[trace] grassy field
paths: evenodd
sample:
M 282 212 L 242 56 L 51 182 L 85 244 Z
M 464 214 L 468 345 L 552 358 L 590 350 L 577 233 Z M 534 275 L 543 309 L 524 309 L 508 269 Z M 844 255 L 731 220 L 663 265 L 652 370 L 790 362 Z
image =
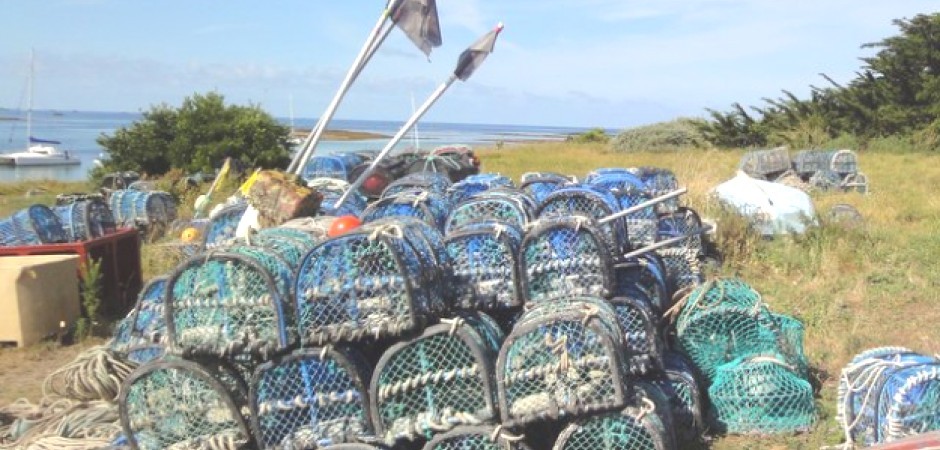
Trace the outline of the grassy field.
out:
M 860 166 L 871 182 L 871 194 L 814 194 L 817 209 L 822 215 L 835 203 L 853 204 L 865 216 L 865 226 L 847 230 L 824 220 L 821 227 L 803 236 L 766 241 L 745 233 L 733 223 L 720 222 L 717 240 L 726 258 L 723 274 L 742 278 L 758 290 L 773 311 L 796 316 L 806 324 L 805 349 L 813 368 L 814 381 L 820 388 L 818 398 L 820 419 L 809 433 L 762 438 L 746 437 L 721 437 L 711 443 L 714 449 L 751 448 L 817 448 L 842 442 L 842 434 L 834 420 L 836 383 L 840 369 L 857 353 L 871 347 L 887 345 L 907 346 L 924 353 L 940 353 L 940 265 L 934 261 L 940 250 L 940 198 L 934 194 L 940 181 L 940 159 L 938 155 L 873 153 L 860 155 Z M 685 201 L 706 216 L 717 217 L 720 211 L 706 195 L 712 187 L 733 176 L 742 152 L 693 150 L 665 153 L 612 153 L 600 144 L 540 143 L 479 151 L 485 171 L 502 173 L 517 180 L 524 171 L 556 171 L 580 176 L 597 167 L 656 166 L 673 170 L 690 192 Z M 39 383 L 54 361 L 65 363 L 75 352 L 64 348 L 59 357 L 54 349 L 40 353 L 46 363 L 33 373 L 12 378 L 1 368 L 21 364 L 30 350 L 0 350 L 0 404 L 20 395 L 37 398 Z M 27 188 L 0 185 L 0 217 L 43 196 L 23 198 Z M 159 252 L 145 251 L 154 265 L 160 265 Z

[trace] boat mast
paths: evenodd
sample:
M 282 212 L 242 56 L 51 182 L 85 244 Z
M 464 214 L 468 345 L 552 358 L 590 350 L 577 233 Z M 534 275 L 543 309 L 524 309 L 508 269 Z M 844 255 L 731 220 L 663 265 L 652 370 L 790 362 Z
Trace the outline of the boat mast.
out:
M 26 121 L 26 149 L 30 149 L 31 143 L 30 139 L 31 133 L 31 120 L 33 105 L 33 88 L 34 66 L 35 54 L 34 49 L 31 49 L 28 83 L 28 97 Z

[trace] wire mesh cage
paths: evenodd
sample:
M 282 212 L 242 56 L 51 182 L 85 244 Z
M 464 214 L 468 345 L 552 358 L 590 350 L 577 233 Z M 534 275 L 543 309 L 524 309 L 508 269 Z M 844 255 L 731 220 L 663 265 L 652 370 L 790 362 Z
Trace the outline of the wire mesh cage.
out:
M 449 234 L 472 222 L 487 220 L 504 222 L 523 230 L 535 217 L 533 202 L 527 195 L 519 192 L 514 195 L 504 191 L 497 194 L 491 194 L 497 190 L 493 189 L 474 196 L 455 206 L 448 216 L 445 228 L 445 233 Z
M 620 211 L 620 207 L 616 198 L 609 192 L 589 186 L 580 185 L 560 188 L 549 195 L 539 204 L 537 215 L 538 219 L 560 217 L 583 216 L 595 220 L 599 220 Z M 627 232 L 622 218 L 618 218 L 605 223 L 596 225 L 603 233 L 605 244 L 611 254 L 619 254 L 628 241 Z
M 843 180 L 841 186 L 844 191 L 849 192 L 854 191 L 863 194 L 867 194 L 869 191 L 869 183 L 868 178 L 863 172 L 858 172 L 856 173 L 847 175 Z
M 482 425 L 474 426 L 461 426 L 442 434 L 435 435 L 428 443 L 423 446 L 421 450 L 531 450 L 530 446 L 525 442 L 525 436 L 515 435 L 505 430 L 500 426 Z
M 704 282 L 704 269 L 702 261 L 698 252 L 693 249 L 684 247 L 669 247 L 656 250 L 656 252 L 662 259 L 665 265 L 667 288 L 669 292 L 678 292 L 693 288 Z
M 452 267 L 454 280 L 452 292 L 452 304 L 454 308 L 466 310 L 495 311 L 516 309 L 521 306 L 523 300 L 519 270 L 518 257 L 522 239 L 522 232 L 512 225 L 491 221 L 485 221 L 468 224 L 463 229 L 448 234 L 444 243 Z
M 778 147 L 773 149 L 755 150 L 745 153 L 739 163 L 738 170 L 742 171 L 751 177 L 770 181 L 791 168 L 791 162 L 787 147 Z
M 261 229 L 254 235 L 245 240 L 245 244 L 249 244 L 254 247 L 259 247 L 273 252 L 289 265 L 292 270 L 296 269 L 300 264 L 304 256 L 317 244 L 324 239 L 319 240 L 310 234 L 297 229 L 276 227 Z
M 703 227 L 703 223 L 699 215 L 694 209 L 686 207 L 679 207 L 673 211 L 660 214 L 657 219 L 656 241 L 662 241 L 683 236 L 688 236 L 688 238 L 681 240 L 670 247 L 684 248 L 694 252 L 697 256 L 703 253 L 703 234 L 701 231 Z
M 141 365 L 163 358 L 166 354 L 166 347 L 162 344 L 158 344 L 141 344 L 128 347 L 124 352 L 126 354 L 127 360 L 135 363 Z
M 599 190 L 609 192 L 616 198 L 620 209 L 631 208 L 652 198 L 647 186 L 639 177 L 627 169 L 611 169 L 605 172 L 597 174 L 590 174 L 586 179 L 585 183 Z M 621 220 L 626 229 L 626 233 L 630 247 L 636 248 L 652 244 L 656 237 L 657 210 L 655 206 L 648 206 L 625 216 Z
M 359 191 L 351 192 L 341 205 L 335 204 L 349 188 L 350 186 L 346 179 L 328 178 L 315 178 L 309 180 L 307 185 L 321 194 L 323 198 L 319 207 L 318 215 L 337 217 L 347 215 L 360 216 L 367 206 L 367 200 Z
M 848 443 L 866 446 L 895 441 L 913 435 L 940 430 L 940 359 L 916 353 L 908 349 L 896 347 L 884 347 L 870 350 L 856 356 L 842 372 L 837 397 L 837 420 L 845 432 Z
M 700 383 L 691 362 L 680 353 L 672 351 L 666 351 L 663 358 L 664 364 L 664 371 L 651 379 L 652 383 L 658 386 L 667 399 L 673 420 L 676 438 L 681 448 L 694 448 L 700 445 L 705 426 L 704 417 L 704 397 Z
M 812 387 L 809 382 L 797 373 L 796 368 L 787 363 L 779 355 L 770 354 L 742 357 L 720 366 L 715 371 L 714 380 L 707 390 L 711 401 L 714 426 L 718 431 L 739 434 L 764 434 L 807 431 L 816 419 L 816 414 Z
M 422 171 L 420 172 L 410 173 L 390 183 L 382 194 L 383 197 L 391 197 L 399 194 L 418 191 L 427 191 L 442 196 L 446 196 L 448 188 L 453 184 L 445 173 L 429 171 Z
M 638 256 L 622 260 L 615 265 L 615 276 L 616 280 L 615 295 L 644 299 L 657 315 L 661 315 L 671 307 L 673 292 L 667 283 L 665 262 L 659 254 L 654 252 L 650 252 Z
M 615 313 L 603 300 L 587 297 L 572 297 L 537 304 L 523 314 L 502 346 L 496 365 L 500 410 L 503 425 L 511 426 L 623 408 L 631 397 L 624 352 L 626 344 Z
M 498 187 L 514 187 L 512 180 L 507 177 L 498 174 L 490 173 L 478 173 L 480 174 L 471 175 L 454 184 L 448 189 L 447 194 L 451 204 L 459 204 L 465 200 L 481 192 Z
M 143 191 L 128 189 L 124 190 L 115 190 L 109 195 L 108 202 L 116 223 L 121 226 L 139 226 L 166 225 L 172 223 L 177 217 L 176 202 L 170 194 L 162 191 Z
M 595 226 L 592 220 L 582 216 L 545 218 L 536 221 L 526 234 L 521 245 L 519 264 L 523 295 L 526 302 L 536 302 L 564 295 L 587 295 L 607 297 L 614 291 L 614 271 L 611 255 L 604 236 L 600 229 Z
M 367 384 L 369 368 L 360 356 L 350 349 L 324 347 L 299 349 L 282 358 L 262 364 L 254 374 L 250 385 L 251 420 L 256 439 L 261 448 L 299 449 L 318 448 L 339 443 L 347 443 L 374 436 L 369 411 Z
M 435 151 L 420 158 L 412 161 L 403 169 L 408 173 L 439 173 L 446 176 L 450 181 L 458 181 L 479 172 L 479 168 L 475 166 L 469 155 L 458 151 L 454 152 L 443 151 L 439 153 Z
M 53 210 L 61 222 L 69 242 L 83 241 L 100 237 L 115 232 L 116 224 L 108 205 L 102 199 L 88 199 L 54 207 Z
M 153 278 L 142 288 L 135 306 L 121 322 L 118 326 L 109 346 L 114 350 L 127 352 L 129 348 L 142 345 L 161 343 L 166 334 L 166 326 L 164 306 L 168 278 L 163 276 Z
M 808 372 L 808 365 L 803 350 L 803 326 L 801 322 L 791 317 L 771 313 L 762 302 L 760 295 L 747 284 L 735 279 L 715 279 L 705 283 L 694 290 L 682 301 L 675 324 L 677 344 L 709 381 L 713 381 L 717 368 L 736 359 L 753 355 L 777 354 L 800 375 L 805 377 Z
M 552 172 L 526 172 L 521 176 L 520 189 L 527 193 L 539 204 L 550 194 L 556 190 L 568 184 L 576 183 L 577 181 L 574 177 Z
M 428 318 L 445 311 L 444 294 L 445 264 L 439 264 L 446 257 L 441 240 L 439 249 L 434 230 L 418 221 L 389 219 L 364 225 L 350 232 L 323 242 L 309 252 L 300 266 L 296 280 L 296 298 L 297 318 L 302 342 L 317 345 L 329 343 L 398 336 L 421 328 Z
M 655 409 L 647 403 L 639 407 L 633 406 L 626 407 L 622 411 L 603 414 L 579 419 L 564 428 L 552 448 L 554 450 L 675 450 L 674 439 L 670 440 L 669 433 Z
M 421 219 L 442 233 L 450 210 L 451 206 L 445 198 L 429 192 L 419 193 L 406 193 L 390 197 L 384 197 L 375 202 L 365 209 L 362 214 L 362 221 L 366 223 L 382 218 L 395 217 L 411 217 Z
M 793 157 L 793 166 L 797 173 L 804 179 L 819 171 L 830 171 L 835 173 L 842 177 L 846 175 L 858 172 L 858 163 L 856 153 L 850 150 L 845 149 L 841 150 L 805 150 L 797 152 Z
M 8 218 L 0 221 L 0 246 L 22 246 L 68 242 L 68 236 L 61 222 L 52 209 L 39 203 L 18 211 Z
M 290 301 L 293 272 L 288 263 L 273 253 L 252 247 L 236 246 L 194 257 L 178 267 L 168 280 L 166 305 L 167 333 L 171 346 L 186 355 L 205 355 L 232 356 L 244 354 L 263 359 L 297 342 L 297 333 Z
M 660 331 L 659 316 L 645 299 L 630 296 L 628 297 L 615 297 L 609 300 L 617 316 L 618 322 L 624 334 L 625 347 L 627 366 L 630 374 L 637 375 L 643 375 L 655 371 L 661 371 L 663 367 L 662 357 L 664 345 Z
M 334 155 L 316 155 L 307 160 L 301 174 L 302 178 L 309 181 L 318 178 L 330 178 L 348 181 L 350 169 L 359 163 L 347 166 L 347 162 L 344 158 Z
M 679 189 L 679 183 L 675 173 L 668 169 L 656 167 L 639 167 L 631 170 L 631 172 L 638 176 L 645 186 L 647 191 L 653 196 L 659 196 Z M 666 205 L 671 206 L 678 207 L 678 200 L 671 200 L 672 203 L 667 202 Z
M 203 247 L 211 249 L 229 243 L 235 236 L 238 225 L 249 205 L 244 202 L 239 202 L 225 207 L 213 215 L 203 233 Z
M 181 360 L 157 360 L 140 367 L 125 380 L 118 403 L 124 434 L 132 448 L 142 450 L 183 449 L 246 449 L 251 447 L 252 439 L 243 415 L 247 397 L 245 389 L 237 383 L 234 374 L 223 372 L 222 367 L 206 367 L 193 362 Z
M 418 337 L 395 344 L 383 354 L 374 372 L 370 387 L 373 421 L 378 437 L 390 445 L 397 441 L 413 441 L 427 438 L 460 425 L 476 425 L 498 421 L 495 378 L 493 365 L 503 336 L 493 320 L 478 314 L 465 314 L 430 327 Z

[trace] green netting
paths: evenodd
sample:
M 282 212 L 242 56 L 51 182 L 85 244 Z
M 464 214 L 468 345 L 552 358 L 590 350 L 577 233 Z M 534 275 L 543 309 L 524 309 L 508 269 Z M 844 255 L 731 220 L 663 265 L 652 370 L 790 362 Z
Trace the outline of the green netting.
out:
M 512 434 L 500 426 L 480 425 L 482 426 L 460 426 L 446 433 L 436 436 L 424 446 L 421 450 L 529 450 L 530 446 L 526 444 L 524 436 Z
M 373 421 L 378 437 L 389 444 L 402 440 L 425 439 L 459 425 L 473 425 L 497 420 L 496 383 L 493 374 L 492 363 L 499 347 L 499 331 L 492 329 L 491 322 L 468 315 L 428 328 L 420 337 L 394 345 L 384 353 L 375 370 L 370 387 Z
M 640 407 L 630 406 L 618 413 L 610 413 L 581 419 L 569 425 L 562 431 L 552 450 L 671 450 L 676 448 L 667 436 L 667 432 L 654 407 L 645 404 Z
M 768 354 L 737 359 L 717 368 L 713 384 L 707 389 L 712 405 L 712 418 L 716 429 L 723 432 L 747 434 L 751 433 L 762 434 L 803 431 L 808 430 L 816 418 L 812 386 L 778 355 Z
M 124 382 L 119 401 L 122 428 L 131 445 L 141 450 L 184 449 L 210 449 L 215 450 L 244 448 L 252 442 L 241 410 L 245 406 L 237 401 L 246 397 L 244 392 L 232 392 L 236 385 L 224 383 L 220 374 L 191 362 L 181 361 L 159 361 L 142 366 Z
M 561 417 L 621 408 L 627 404 L 629 393 L 626 377 L 625 348 L 624 336 L 617 322 L 616 314 L 602 300 L 575 297 L 541 303 L 523 314 L 502 347 L 496 367 L 503 424 L 517 425 L 544 420 L 556 420 Z

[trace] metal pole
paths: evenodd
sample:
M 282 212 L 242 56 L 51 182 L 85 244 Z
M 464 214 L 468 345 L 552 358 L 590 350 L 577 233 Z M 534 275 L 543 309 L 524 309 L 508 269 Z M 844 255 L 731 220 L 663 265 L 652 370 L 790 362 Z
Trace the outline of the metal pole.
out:
M 615 213 L 600 219 L 597 222 L 602 225 L 635 212 L 673 198 L 677 197 L 686 193 L 688 189 L 683 187 L 679 189 L 655 198 L 648 200 Z
M 680 236 L 675 237 L 646 246 L 623 255 L 623 259 L 628 259 L 653 251 L 666 247 L 696 235 L 700 235 L 708 232 L 713 228 L 709 225 L 706 225 L 690 233 Z

